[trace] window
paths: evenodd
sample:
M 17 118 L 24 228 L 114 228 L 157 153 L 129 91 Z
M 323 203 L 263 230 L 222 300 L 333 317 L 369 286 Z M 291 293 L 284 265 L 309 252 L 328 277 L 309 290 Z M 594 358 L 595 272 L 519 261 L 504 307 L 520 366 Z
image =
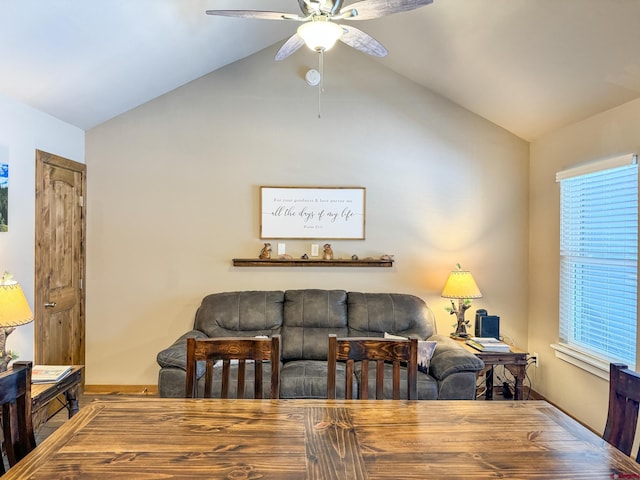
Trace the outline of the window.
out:
M 560 186 L 560 345 L 579 353 L 606 362 L 622 362 L 635 368 L 636 362 L 638 232 L 638 176 L 637 157 L 629 155 L 557 173 Z

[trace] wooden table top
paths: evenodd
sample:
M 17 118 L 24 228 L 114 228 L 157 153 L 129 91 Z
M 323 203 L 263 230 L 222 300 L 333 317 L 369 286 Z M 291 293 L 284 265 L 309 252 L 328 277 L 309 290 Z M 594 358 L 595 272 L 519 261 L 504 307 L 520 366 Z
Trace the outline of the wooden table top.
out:
M 551 479 L 587 479 L 640 478 L 640 465 L 545 401 L 512 402 L 444 401 L 239 400 L 163 399 L 146 397 L 97 401 L 86 406 L 5 475 L 2 479 L 158 479 L 182 478 L 277 479 L 456 479 Z

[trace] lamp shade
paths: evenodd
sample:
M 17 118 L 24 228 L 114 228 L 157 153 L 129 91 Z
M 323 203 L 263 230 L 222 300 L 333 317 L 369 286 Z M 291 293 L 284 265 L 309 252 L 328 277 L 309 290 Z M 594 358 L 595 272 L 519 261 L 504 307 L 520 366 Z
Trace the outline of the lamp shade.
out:
M 449 276 L 442 291 L 441 296 L 445 298 L 462 299 L 481 298 L 482 294 L 479 289 L 471 273 L 472 272 L 459 270 L 457 271 L 452 271 Z
M 321 17 L 313 21 L 302 24 L 297 30 L 297 34 L 304 40 L 306 45 L 312 50 L 317 51 L 326 51 L 333 47 L 337 40 L 341 37 L 344 32 L 340 26 Z
M 28 323 L 33 320 L 33 314 L 26 299 L 22 289 L 18 283 L 14 281 L 5 281 L 0 283 L 0 327 L 12 327 Z

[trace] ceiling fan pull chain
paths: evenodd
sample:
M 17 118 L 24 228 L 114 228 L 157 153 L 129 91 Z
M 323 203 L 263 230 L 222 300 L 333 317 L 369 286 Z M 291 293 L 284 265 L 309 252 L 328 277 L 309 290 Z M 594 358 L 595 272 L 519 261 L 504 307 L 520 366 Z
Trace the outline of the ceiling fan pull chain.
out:
M 320 81 L 320 89 L 323 93 L 324 89 L 324 70 L 323 72 L 324 66 L 324 50 L 320 50 L 319 53 L 319 61 Z

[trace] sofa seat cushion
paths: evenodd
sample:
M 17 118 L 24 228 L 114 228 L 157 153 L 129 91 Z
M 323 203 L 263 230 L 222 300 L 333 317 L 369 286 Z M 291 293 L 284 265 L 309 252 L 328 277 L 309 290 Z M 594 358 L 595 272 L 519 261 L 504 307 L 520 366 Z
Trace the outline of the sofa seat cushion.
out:
M 326 361 L 304 360 L 297 360 L 284 363 L 280 373 L 281 377 L 280 382 L 280 398 L 292 398 L 327 399 L 327 376 L 328 370 Z M 336 387 L 336 399 L 345 398 L 345 364 L 337 364 Z
M 417 371 L 417 382 L 418 400 L 438 400 L 438 384 L 436 380 L 427 374 Z M 393 368 L 392 364 L 386 363 L 384 366 L 384 384 L 383 391 L 384 399 L 393 399 Z M 369 362 L 368 375 L 368 399 L 376 399 L 376 373 L 377 369 L 376 362 Z M 400 398 L 406 400 L 407 398 L 407 369 L 401 366 L 400 373 Z M 357 362 L 355 368 L 355 375 L 360 385 L 361 382 L 361 362 Z
M 248 360 L 245 365 L 244 399 L 254 399 L 254 392 L 255 364 Z M 271 362 L 262 362 L 262 378 L 263 399 L 270 399 L 271 379 Z M 211 398 L 220 398 L 222 387 L 221 377 L 222 371 L 222 364 L 216 362 L 213 373 L 212 393 Z M 229 390 L 228 394 L 229 398 L 237 398 L 237 389 L 238 367 L 237 362 L 232 361 L 230 366 L 229 381 Z M 198 379 L 198 396 L 202 397 L 204 393 L 204 374 Z M 201 368 L 204 373 L 204 362 L 198 362 L 198 366 L 197 371 Z

